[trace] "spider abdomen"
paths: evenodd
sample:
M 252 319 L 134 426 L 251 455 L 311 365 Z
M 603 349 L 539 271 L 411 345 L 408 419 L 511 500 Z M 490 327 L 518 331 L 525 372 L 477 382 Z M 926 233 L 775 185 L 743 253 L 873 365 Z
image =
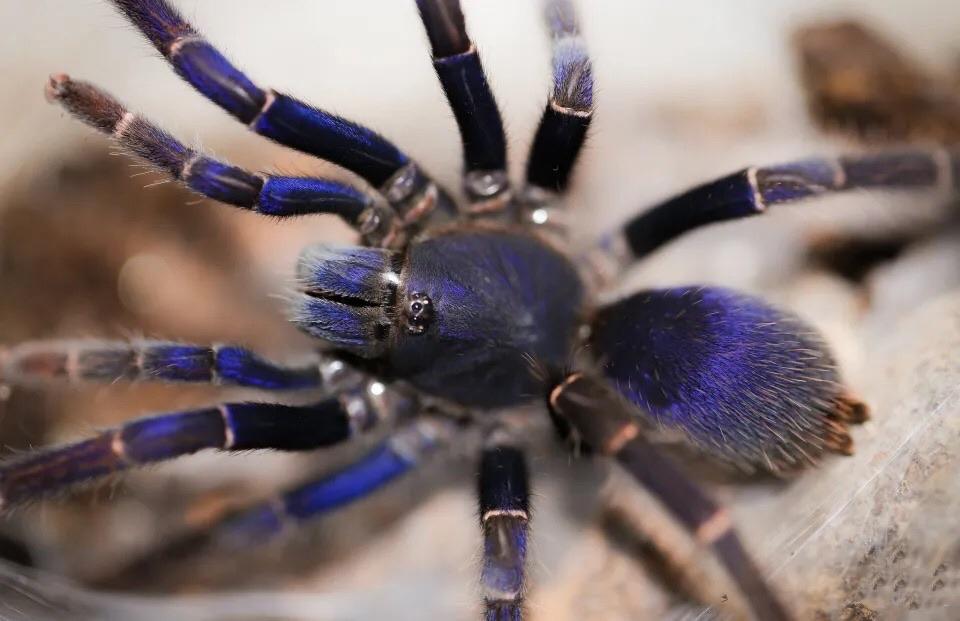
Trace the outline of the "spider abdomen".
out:
M 681 429 L 696 445 L 717 456 L 747 466 L 779 472 L 798 468 L 815 462 L 825 451 L 848 452 L 852 446 L 845 425 L 866 415 L 862 405 L 846 398 L 833 357 L 816 331 L 795 316 L 772 307 L 755 298 L 720 288 L 677 288 L 642 292 L 599 310 L 591 341 L 606 373 L 626 397 L 665 426 Z

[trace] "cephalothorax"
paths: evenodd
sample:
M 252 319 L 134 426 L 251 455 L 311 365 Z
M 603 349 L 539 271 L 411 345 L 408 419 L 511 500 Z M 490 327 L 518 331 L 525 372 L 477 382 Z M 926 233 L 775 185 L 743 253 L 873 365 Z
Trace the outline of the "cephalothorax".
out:
M 537 376 L 541 368 L 561 368 L 570 360 L 579 326 L 583 320 L 584 290 L 572 261 L 534 235 L 499 227 L 482 227 L 468 224 L 416 239 L 400 251 L 355 247 L 308 249 L 297 266 L 304 293 L 295 304 L 294 321 L 306 332 L 377 364 L 379 374 L 407 381 L 423 391 L 465 406 L 486 408 L 515 405 L 543 395 L 543 378 Z
M 487 620 L 519 619 L 522 613 L 530 495 L 521 439 L 498 414 L 512 406 L 545 402 L 557 422 L 595 452 L 615 458 L 721 561 L 760 619 L 786 619 L 789 615 L 742 547 L 726 513 L 643 436 L 656 423 L 679 431 L 704 453 L 742 468 L 783 474 L 815 464 L 826 454 L 852 451 L 847 425 L 864 421 L 867 409 L 846 393 L 825 342 L 801 320 L 756 298 L 719 288 L 690 286 L 646 291 L 603 305 L 593 295 L 622 270 L 661 245 L 701 225 L 760 214 L 779 204 L 859 188 L 923 188 L 959 179 L 960 158 L 946 150 L 807 160 L 769 167 L 751 167 L 685 192 L 641 213 L 591 249 L 568 250 L 563 239 L 563 197 L 594 111 L 591 63 L 571 6 L 562 1 L 547 3 L 553 46 L 554 84 L 531 147 L 523 185 L 512 188 L 506 170 L 506 142 L 498 110 L 456 0 L 418 0 L 435 68 L 461 132 L 464 164 L 463 201 L 456 201 L 395 145 L 368 129 L 251 82 L 163 0 L 113 0 L 113 4 L 149 39 L 185 81 L 260 135 L 349 169 L 367 184 L 365 190 L 323 179 L 249 172 L 192 150 L 92 85 L 55 74 L 48 83 L 48 96 L 140 157 L 204 196 L 277 218 L 333 212 L 357 228 L 364 246 L 310 246 L 299 258 L 291 321 L 320 341 L 314 363 L 293 367 L 269 362 L 240 347 L 189 345 L 157 341 L 19 344 L 4 351 L 3 374 L 6 383 L 68 379 L 229 383 L 273 391 L 324 389 L 328 398 L 310 406 L 234 403 L 140 419 L 76 444 L 31 453 L 0 465 L 0 500 L 8 507 L 128 468 L 205 450 L 310 450 L 341 443 L 391 418 L 398 430 L 369 454 L 336 473 L 284 492 L 279 498 L 230 515 L 213 528 L 220 542 L 261 541 L 293 522 L 314 518 L 374 491 L 409 470 L 468 427 L 485 429 L 479 489 L 484 545 L 482 585 Z

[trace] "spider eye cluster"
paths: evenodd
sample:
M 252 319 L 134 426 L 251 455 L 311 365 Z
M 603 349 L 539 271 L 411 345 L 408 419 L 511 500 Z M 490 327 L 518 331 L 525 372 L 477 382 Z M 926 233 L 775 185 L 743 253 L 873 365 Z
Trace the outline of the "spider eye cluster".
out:
M 411 335 L 419 335 L 424 333 L 429 327 L 432 322 L 435 313 L 433 303 L 429 296 L 425 293 L 418 291 L 410 294 L 403 310 L 404 321 L 406 325 L 407 333 Z

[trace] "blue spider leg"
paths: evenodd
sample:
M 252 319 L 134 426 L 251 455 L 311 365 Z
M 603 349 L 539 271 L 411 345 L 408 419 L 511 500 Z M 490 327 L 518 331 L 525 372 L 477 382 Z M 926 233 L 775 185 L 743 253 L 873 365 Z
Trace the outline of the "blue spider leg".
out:
M 9 384 L 37 384 L 60 380 L 71 382 L 114 382 L 118 381 L 196 383 L 243 386 L 269 390 L 325 389 L 333 392 L 344 388 L 347 382 L 359 383 L 359 375 L 337 359 L 321 354 L 313 357 L 309 364 L 283 365 L 268 360 L 245 348 L 234 345 L 217 344 L 210 346 L 151 340 L 114 341 L 100 340 L 45 340 L 22 342 L 0 350 L 0 381 Z
M 529 480 L 525 456 L 520 449 L 492 436 L 481 456 L 478 491 L 481 522 L 484 534 L 483 560 L 481 582 L 485 606 L 485 621 L 519 621 L 523 615 L 524 575 L 528 541 L 529 507 Z
M 546 16 L 552 39 L 553 88 L 535 134 L 527 161 L 526 176 L 527 185 L 524 198 L 530 216 L 536 224 L 546 224 L 551 214 L 547 206 L 555 201 L 556 195 L 567 190 L 573 169 L 586 137 L 593 114 L 593 80 L 592 67 L 571 0 L 552 0 L 547 3 Z
M 245 509 L 226 518 L 211 534 L 218 545 L 246 547 L 253 543 L 260 543 L 283 532 L 287 526 L 314 519 L 368 496 L 408 472 L 445 444 L 456 429 L 448 419 L 422 418 L 395 432 L 385 441 L 354 463 L 338 471 L 283 492 L 280 496 Z
M 506 140 L 501 116 L 483 69 L 477 50 L 467 33 L 459 0 L 418 0 L 417 5 L 431 45 L 433 64 L 458 126 L 462 142 L 464 167 L 464 188 L 472 204 L 470 211 L 474 213 L 501 212 L 509 201 L 509 181 L 507 173 Z
M 354 353 L 364 357 L 376 357 L 386 346 L 392 320 L 389 307 L 396 296 L 400 277 L 396 274 L 398 255 L 383 248 L 341 247 L 317 244 L 308 247 L 302 252 L 297 267 L 298 289 L 291 301 L 290 320 L 307 334 L 327 342 L 339 350 Z
M 678 467 L 654 446 L 643 439 L 637 416 L 603 381 L 576 373 L 569 376 L 552 391 L 548 402 L 552 411 L 571 425 L 587 445 L 601 454 L 616 459 L 641 486 L 652 494 L 694 537 L 699 544 L 711 547 L 719 560 L 745 596 L 757 619 L 768 621 L 785 621 L 791 617 L 744 548 L 734 528 L 728 512 L 701 489 Z
M 146 119 L 129 111 L 108 93 L 88 83 L 73 80 L 63 74 L 51 76 L 47 89 L 48 98 L 59 103 L 69 112 L 91 126 L 112 137 L 126 149 L 155 166 L 198 193 L 221 202 L 275 217 L 288 217 L 308 214 L 327 213 L 338 215 L 374 242 L 388 242 L 392 234 L 392 210 L 373 196 L 346 185 L 323 179 L 256 174 L 216 160 L 184 145 Z
M 207 449 L 226 451 L 243 451 L 257 449 L 292 451 L 306 451 L 342 443 L 388 418 L 402 415 L 409 404 L 405 398 L 387 393 L 391 390 L 379 383 L 371 381 L 367 385 L 334 398 L 306 406 L 294 406 L 269 403 L 225 403 L 217 406 L 140 418 L 102 432 L 87 440 L 34 452 L 0 462 L 0 507 L 5 509 L 133 468 L 176 458 Z
M 750 167 L 698 186 L 664 201 L 634 217 L 619 229 L 602 238 L 598 250 L 617 270 L 649 254 L 664 244 L 694 229 L 715 223 L 763 214 L 771 207 L 853 190 L 919 190 L 941 187 L 955 190 L 960 182 L 960 151 L 942 148 L 930 151 L 913 150 L 884 152 L 876 154 L 807 159 L 773 166 Z
M 304 103 L 290 96 L 257 86 L 202 37 L 169 3 L 162 0 L 111 0 L 117 8 L 144 35 L 172 66 L 177 74 L 203 95 L 259 134 L 286 146 L 320 157 L 354 172 L 378 189 L 404 218 L 411 221 L 419 220 L 439 205 L 444 212 L 453 212 L 453 203 L 449 196 L 406 155 L 390 142 L 372 130 Z
M 133 575 L 139 580 L 175 563 L 188 561 L 203 551 L 226 552 L 242 551 L 263 544 L 308 522 L 322 517 L 371 495 L 414 470 L 449 444 L 457 429 L 450 421 L 437 418 L 420 418 L 395 431 L 384 441 L 344 468 L 298 485 L 264 501 L 235 510 L 204 527 L 181 535 L 136 559 L 118 571 L 102 577 L 97 581 L 99 587 L 110 589 L 127 584 Z

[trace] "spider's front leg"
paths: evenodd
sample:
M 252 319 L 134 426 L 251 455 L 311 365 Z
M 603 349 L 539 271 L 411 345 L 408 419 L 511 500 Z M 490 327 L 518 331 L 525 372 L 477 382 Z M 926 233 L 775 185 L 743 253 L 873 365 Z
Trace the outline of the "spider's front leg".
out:
M 668 199 L 634 217 L 620 228 L 603 237 L 598 245 L 596 260 L 609 267 L 604 270 L 618 272 L 676 238 L 701 226 L 763 214 L 768 208 L 847 191 L 878 189 L 887 190 L 920 190 L 938 188 L 954 193 L 960 185 L 960 150 L 942 148 L 934 150 L 891 151 L 868 155 L 816 158 L 769 166 L 753 166 L 698 186 Z
M 111 0 L 114 4 L 172 66 L 178 75 L 206 97 L 256 132 L 281 144 L 320 157 L 356 173 L 384 195 L 397 212 L 410 222 L 426 217 L 438 205 L 442 211 L 452 211 L 452 200 L 400 149 L 372 130 L 270 89 L 262 89 L 235 67 L 165 0 Z
M 643 439 L 637 416 L 603 380 L 576 373 L 569 376 L 552 390 L 548 404 L 554 413 L 570 424 L 587 445 L 602 454 L 617 460 L 639 484 L 655 496 L 694 537 L 701 545 L 710 546 L 744 595 L 757 619 L 764 621 L 785 621 L 791 618 L 787 609 L 779 600 L 741 543 L 727 512 L 712 499 L 670 460 L 655 447 Z

